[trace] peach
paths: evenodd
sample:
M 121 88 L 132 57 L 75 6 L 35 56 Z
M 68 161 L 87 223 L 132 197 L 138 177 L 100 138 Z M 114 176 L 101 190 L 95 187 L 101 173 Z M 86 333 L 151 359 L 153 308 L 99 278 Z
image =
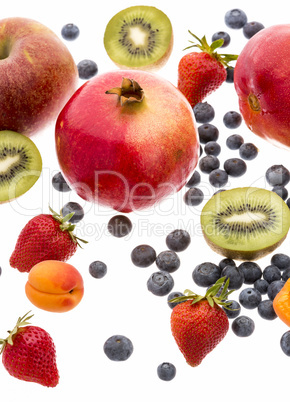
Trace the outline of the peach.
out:
M 25 293 L 30 302 L 40 309 L 53 312 L 66 312 L 72 309 L 78 305 L 82 298 L 84 293 L 84 288 L 82 276 L 75 267 L 67 263 L 55 260 L 45 260 L 33 266 L 29 273 L 27 282 L 25 286 Z

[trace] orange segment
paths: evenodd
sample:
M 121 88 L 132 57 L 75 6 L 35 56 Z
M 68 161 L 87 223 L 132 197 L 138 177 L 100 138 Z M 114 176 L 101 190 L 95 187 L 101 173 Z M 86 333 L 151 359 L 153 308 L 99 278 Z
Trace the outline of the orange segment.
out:
M 281 290 L 276 296 L 273 301 L 273 307 L 277 315 L 286 325 L 290 327 L 290 278 L 289 278 Z

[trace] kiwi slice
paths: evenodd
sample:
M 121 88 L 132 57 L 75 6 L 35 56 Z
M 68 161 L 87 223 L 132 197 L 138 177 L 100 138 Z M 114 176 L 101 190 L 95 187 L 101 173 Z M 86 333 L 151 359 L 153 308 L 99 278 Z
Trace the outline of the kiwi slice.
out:
M 204 237 L 213 250 L 228 258 L 242 260 L 255 260 L 264 256 L 276 249 L 282 243 L 286 237 L 290 226 L 290 212 L 288 207 L 284 201 L 275 193 L 268 190 L 255 187 L 244 187 L 224 191 L 216 194 L 206 203 L 201 212 L 201 225 Z
M 150 6 L 132 6 L 121 11 L 115 15 L 107 24 L 104 35 L 104 45 L 108 55 L 117 66 L 125 69 L 129 68 L 133 69 L 156 70 L 162 67 L 167 61 L 172 51 L 173 43 L 173 32 L 171 23 L 167 15 L 157 8 Z
M 5 130 L 0 132 L 0 203 L 7 202 L 16 198 L 23 194 L 33 186 L 40 176 L 42 168 L 42 160 L 38 149 L 32 140 L 22 134 L 13 131 Z

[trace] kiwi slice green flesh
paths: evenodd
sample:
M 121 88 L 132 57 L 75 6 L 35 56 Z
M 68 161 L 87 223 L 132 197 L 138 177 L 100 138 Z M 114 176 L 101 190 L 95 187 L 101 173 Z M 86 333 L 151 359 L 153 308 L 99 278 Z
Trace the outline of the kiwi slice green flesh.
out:
M 119 67 L 136 69 L 140 68 L 149 69 L 159 68 L 165 64 L 172 51 L 173 39 L 172 25 L 167 15 L 157 8 L 149 6 L 132 6 L 121 11 L 115 15 L 107 24 L 104 35 L 104 45 L 108 55 Z
M 255 187 L 244 187 L 224 191 L 216 194 L 206 203 L 201 212 L 201 225 L 204 237 L 213 250 L 228 258 L 242 260 L 255 260 L 268 254 L 274 250 L 283 242 L 287 235 L 290 225 L 290 212 L 288 207 L 281 197 L 271 191 Z
M 32 140 L 22 134 L 7 130 L 0 131 L 0 203 L 7 202 L 16 198 L 28 191 L 35 183 L 38 179 L 42 170 L 42 159 L 38 149 Z

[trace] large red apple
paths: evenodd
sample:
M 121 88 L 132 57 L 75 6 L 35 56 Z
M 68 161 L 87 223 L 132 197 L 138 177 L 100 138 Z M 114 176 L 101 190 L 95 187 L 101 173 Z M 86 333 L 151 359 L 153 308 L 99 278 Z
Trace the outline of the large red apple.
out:
M 192 109 L 186 99 L 176 87 L 168 81 L 153 73 L 142 71 L 118 70 L 102 74 L 88 81 L 76 91 L 60 113 L 56 123 L 56 150 L 61 170 L 72 188 L 84 199 L 110 207 L 119 211 L 127 212 L 151 207 L 165 197 L 181 189 L 197 164 L 199 147 L 196 125 Z
M 30 136 L 43 128 L 49 123 L 56 119 L 61 109 L 76 89 L 78 81 L 78 71 L 70 52 L 54 32 L 40 23 L 30 19 L 14 17 L 0 20 L 0 130 L 12 130 Z
M 239 106 L 245 122 L 254 133 L 279 146 L 289 148 L 290 146 L 290 24 L 270 26 L 260 31 L 251 38 L 245 46 L 239 56 L 236 65 L 234 75 L 234 80 L 235 88 L 239 98 Z

